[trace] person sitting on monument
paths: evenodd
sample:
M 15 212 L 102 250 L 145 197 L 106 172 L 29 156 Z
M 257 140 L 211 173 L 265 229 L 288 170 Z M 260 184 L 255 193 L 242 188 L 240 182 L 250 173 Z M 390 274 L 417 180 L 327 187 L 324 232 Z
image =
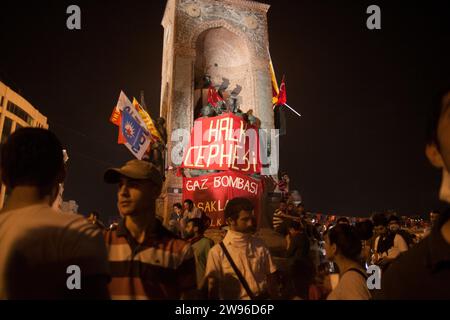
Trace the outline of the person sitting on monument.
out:
M 175 203 L 173 206 L 173 211 L 170 216 L 168 228 L 171 232 L 180 237 L 182 237 L 183 231 L 184 229 L 183 208 L 181 203 Z
M 204 118 L 214 117 L 218 115 L 217 114 L 216 110 L 212 105 L 208 104 L 204 106 L 203 106 L 201 110 L 201 117 Z
M 251 125 L 257 127 L 255 128 L 259 128 L 261 127 L 261 123 L 260 119 L 253 115 L 253 110 L 251 109 L 249 110 L 248 110 L 246 114 L 247 114 L 248 123 Z
M 217 116 L 218 115 L 222 115 L 223 113 L 227 113 L 229 109 L 225 100 L 220 100 L 222 101 L 218 101 L 217 104 L 216 108 L 215 108 Z
M 184 211 L 183 216 L 185 219 L 202 218 L 202 210 L 194 206 L 194 204 L 192 200 L 190 199 L 186 199 L 183 204 Z
M 276 188 L 274 192 L 277 193 L 281 193 L 282 199 L 287 200 L 289 196 L 289 186 L 290 180 L 288 174 L 285 172 L 284 171 L 281 175 L 281 179 L 277 182 Z
M 236 111 L 235 113 L 234 111 L 234 115 L 240 117 L 244 119 L 245 114 L 246 115 L 239 107 Z
M 162 117 L 158 117 L 155 124 L 156 128 L 161 136 L 163 141 L 162 141 L 165 145 L 167 142 L 167 137 L 166 120 Z

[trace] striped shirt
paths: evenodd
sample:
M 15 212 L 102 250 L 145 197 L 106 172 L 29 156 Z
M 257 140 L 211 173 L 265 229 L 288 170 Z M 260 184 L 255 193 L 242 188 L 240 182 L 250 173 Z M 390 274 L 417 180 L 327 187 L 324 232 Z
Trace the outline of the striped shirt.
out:
M 195 261 L 192 248 L 187 242 L 179 239 L 162 226 L 161 222 L 156 219 L 153 228 L 146 236 L 145 241 L 141 244 L 137 243 L 125 226 L 123 219 L 119 224 L 117 229 L 105 232 L 105 241 L 108 253 L 112 280 L 109 287 L 112 300 L 151 300 L 180 299 L 182 293 L 196 289 L 196 276 Z
M 284 221 L 284 218 L 280 215 L 282 214 L 286 214 L 285 212 L 280 210 L 281 209 L 277 209 L 274 213 L 272 222 L 273 224 L 273 228 L 276 229 L 281 226 L 281 225 Z

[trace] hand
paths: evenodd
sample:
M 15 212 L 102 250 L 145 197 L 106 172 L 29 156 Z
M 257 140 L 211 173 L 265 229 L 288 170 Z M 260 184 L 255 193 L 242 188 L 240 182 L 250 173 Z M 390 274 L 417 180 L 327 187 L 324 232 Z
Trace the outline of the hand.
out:
M 372 256 L 372 263 L 376 264 L 377 262 L 378 264 L 379 258 L 380 258 L 378 253 L 374 253 Z
M 290 234 L 287 234 L 285 238 L 286 239 L 287 247 L 289 248 L 291 242 L 291 238 Z
M 385 257 L 383 257 L 383 259 L 382 257 L 378 263 L 380 266 L 384 266 L 388 264 L 393 261 L 392 259 Z

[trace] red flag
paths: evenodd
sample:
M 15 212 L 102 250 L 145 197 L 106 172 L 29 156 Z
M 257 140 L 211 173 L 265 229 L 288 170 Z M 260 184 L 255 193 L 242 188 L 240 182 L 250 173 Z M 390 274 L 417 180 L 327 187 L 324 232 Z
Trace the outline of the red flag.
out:
M 118 144 L 124 144 L 126 143 L 126 139 L 123 135 L 121 126 L 122 124 L 122 114 L 123 113 L 119 112 L 118 119 L 119 125 L 118 123 L 119 128 L 118 139 Z
M 212 105 L 214 107 L 216 107 L 218 102 L 221 101 L 223 101 L 223 99 L 218 93 L 213 86 L 210 86 L 208 90 L 208 103 Z
M 115 107 L 114 108 L 110 118 L 110 122 L 117 126 L 120 126 L 121 120 L 121 113 L 118 107 L 117 106 Z
M 284 76 L 282 82 L 280 86 L 280 90 L 278 96 L 278 100 L 277 105 L 283 105 L 287 103 L 286 89 L 285 82 Z

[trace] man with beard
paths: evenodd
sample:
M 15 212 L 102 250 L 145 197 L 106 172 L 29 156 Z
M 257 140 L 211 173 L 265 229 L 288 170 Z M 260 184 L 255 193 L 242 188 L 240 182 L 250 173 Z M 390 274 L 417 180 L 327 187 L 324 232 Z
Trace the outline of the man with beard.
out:
M 372 263 L 380 266 L 384 270 L 403 252 L 408 251 L 408 246 L 406 242 L 403 237 L 399 234 L 391 231 L 388 227 L 388 220 L 383 212 L 378 214 L 375 214 L 372 218 L 375 232 L 378 234 L 374 244 L 374 253 L 372 259 Z
M 205 278 L 208 282 L 208 294 L 210 299 L 225 299 L 234 300 L 239 299 L 250 300 L 255 300 L 273 297 L 277 295 L 275 276 L 276 268 L 273 262 L 269 251 L 262 241 L 256 238 L 252 235 L 253 227 L 253 205 L 248 199 L 242 198 L 234 198 L 227 203 L 225 210 L 225 219 L 230 228 L 222 242 L 211 249 L 209 253 L 205 274 Z
M 193 218 L 188 221 L 185 230 L 185 240 L 189 241 L 193 249 L 196 263 L 197 285 L 198 289 L 202 288 L 205 271 L 208 254 L 210 250 L 214 245 L 214 241 L 204 236 L 205 227 L 202 219 L 198 218 Z

